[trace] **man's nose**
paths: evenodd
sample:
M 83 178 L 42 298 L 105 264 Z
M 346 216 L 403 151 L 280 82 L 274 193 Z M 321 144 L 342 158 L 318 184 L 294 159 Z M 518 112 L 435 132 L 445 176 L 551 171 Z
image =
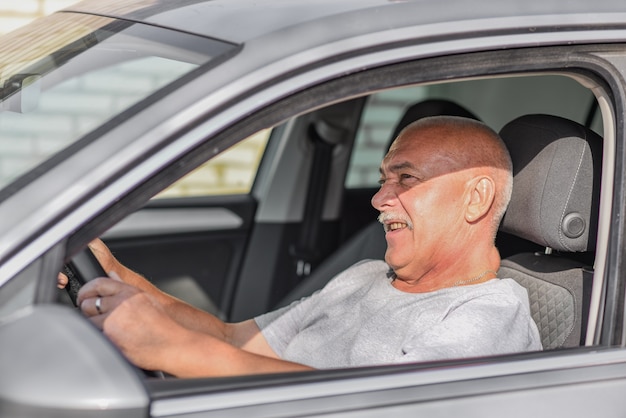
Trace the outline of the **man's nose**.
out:
M 392 186 L 387 184 L 383 184 L 380 188 L 374 195 L 371 200 L 371 203 L 374 208 L 380 211 L 384 210 L 383 209 L 392 205 L 393 200 L 396 196 Z

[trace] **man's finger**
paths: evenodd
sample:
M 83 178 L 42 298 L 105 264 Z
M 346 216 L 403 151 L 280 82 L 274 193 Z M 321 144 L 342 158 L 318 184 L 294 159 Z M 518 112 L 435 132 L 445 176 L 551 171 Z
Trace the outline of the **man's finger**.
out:
M 103 315 L 107 313 L 105 306 L 105 301 L 103 297 L 99 296 L 95 297 L 85 298 L 79 305 L 82 312 L 90 317 L 99 315 Z
M 101 315 L 91 316 L 88 318 L 98 329 L 103 330 L 104 319 L 105 320 L 107 316 L 108 315 L 105 314 Z
M 112 280 L 109 278 L 97 278 L 86 283 L 78 292 L 77 301 L 79 305 L 86 299 L 101 296 L 111 296 L 120 292 L 124 287 L 123 282 Z
M 109 277 L 114 280 L 121 282 L 123 282 L 123 281 L 118 274 L 114 271 L 109 271 L 108 274 Z
M 67 285 L 69 281 L 66 275 L 62 273 L 58 273 L 57 280 L 57 287 L 60 289 L 64 289 Z

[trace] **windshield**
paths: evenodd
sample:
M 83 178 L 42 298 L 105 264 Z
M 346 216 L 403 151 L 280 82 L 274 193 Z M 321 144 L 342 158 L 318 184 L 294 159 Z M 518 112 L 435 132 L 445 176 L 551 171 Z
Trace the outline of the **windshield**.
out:
M 0 200 L 10 194 L 9 185 L 50 158 L 66 149 L 85 135 L 170 83 L 210 60 L 233 49 L 233 45 L 161 28 L 89 15 L 58 13 L 0 38 Z

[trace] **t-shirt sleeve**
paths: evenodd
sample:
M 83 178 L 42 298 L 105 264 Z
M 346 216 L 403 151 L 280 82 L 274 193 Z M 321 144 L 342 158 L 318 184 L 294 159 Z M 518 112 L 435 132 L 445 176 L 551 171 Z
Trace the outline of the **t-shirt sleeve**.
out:
M 410 337 L 402 348 L 402 357 L 399 362 L 412 362 L 494 355 L 523 351 L 540 350 L 541 345 L 536 336 L 536 327 L 529 314 L 527 305 L 512 295 L 496 292 L 465 298 L 450 306 L 432 326 L 420 330 Z

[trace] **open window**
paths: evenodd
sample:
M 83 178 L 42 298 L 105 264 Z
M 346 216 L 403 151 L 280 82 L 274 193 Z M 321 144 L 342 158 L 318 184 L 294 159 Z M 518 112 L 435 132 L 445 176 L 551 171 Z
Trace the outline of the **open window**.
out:
M 561 117 L 572 121 L 599 135 L 604 132 L 595 94 L 574 75 L 552 73 L 540 74 L 517 73 L 507 77 L 477 77 L 389 89 L 328 107 L 294 116 L 273 130 L 272 139 L 266 147 L 269 130 L 263 129 L 241 144 L 252 141 L 263 158 L 229 160 L 236 171 L 246 165 L 252 173 L 258 173 L 254 187 L 237 197 L 228 196 L 210 179 L 199 183 L 209 197 L 181 197 L 154 201 L 107 232 L 103 237 L 123 262 L 146 275 L 164 290 L 227 319 L 243 319 L 287 303 L 297 297 L 305 296 L 323 285 L 335 274 L 362 258 L 384 258 L 384 240 L 380 230 L 360 243 L 367 243 L 367 249 L 345 257 L 336 255 L 368 229 L 375 229 L 375 215 L 368 201 L 375 191 L 379 164 L 406 110 L 417 104 L 435 100 L 443 100 L 458 104 L 498 130 L 520 116 L 538 113 Z M 321 237 L 329 257 L 320 259 L 313 273 L 304 278 L 295 274 L 293 248 L 299 242 L 311 173 L 311 160 L 315 152 L 309 135 L 312 124 L 319 120 L 343 126 L 343 136 L 333 150 L 333 159 L 329 166 L 327 191 L 322 197 L 326 205 L 319 226 L 334 231 Z M 497 239 L 503 259 L 522 252 L 547 251 L 545 246 L 503 232 Z M 589 310 L 592 281 L 587 274 L 593 271 L 595 253 L 587 251 L 564 255 L 586 265 L 584 299 L 576 301 Z M 186 176 L 167 190 L 181 189 L 190 180 Z M 155 260 L 154 254 L 168 254 L 163 261 Z M 233 147 L 216 158 L 235 152 Z M 371 239 L 378 239 L 379 245 L 371 245 Z

